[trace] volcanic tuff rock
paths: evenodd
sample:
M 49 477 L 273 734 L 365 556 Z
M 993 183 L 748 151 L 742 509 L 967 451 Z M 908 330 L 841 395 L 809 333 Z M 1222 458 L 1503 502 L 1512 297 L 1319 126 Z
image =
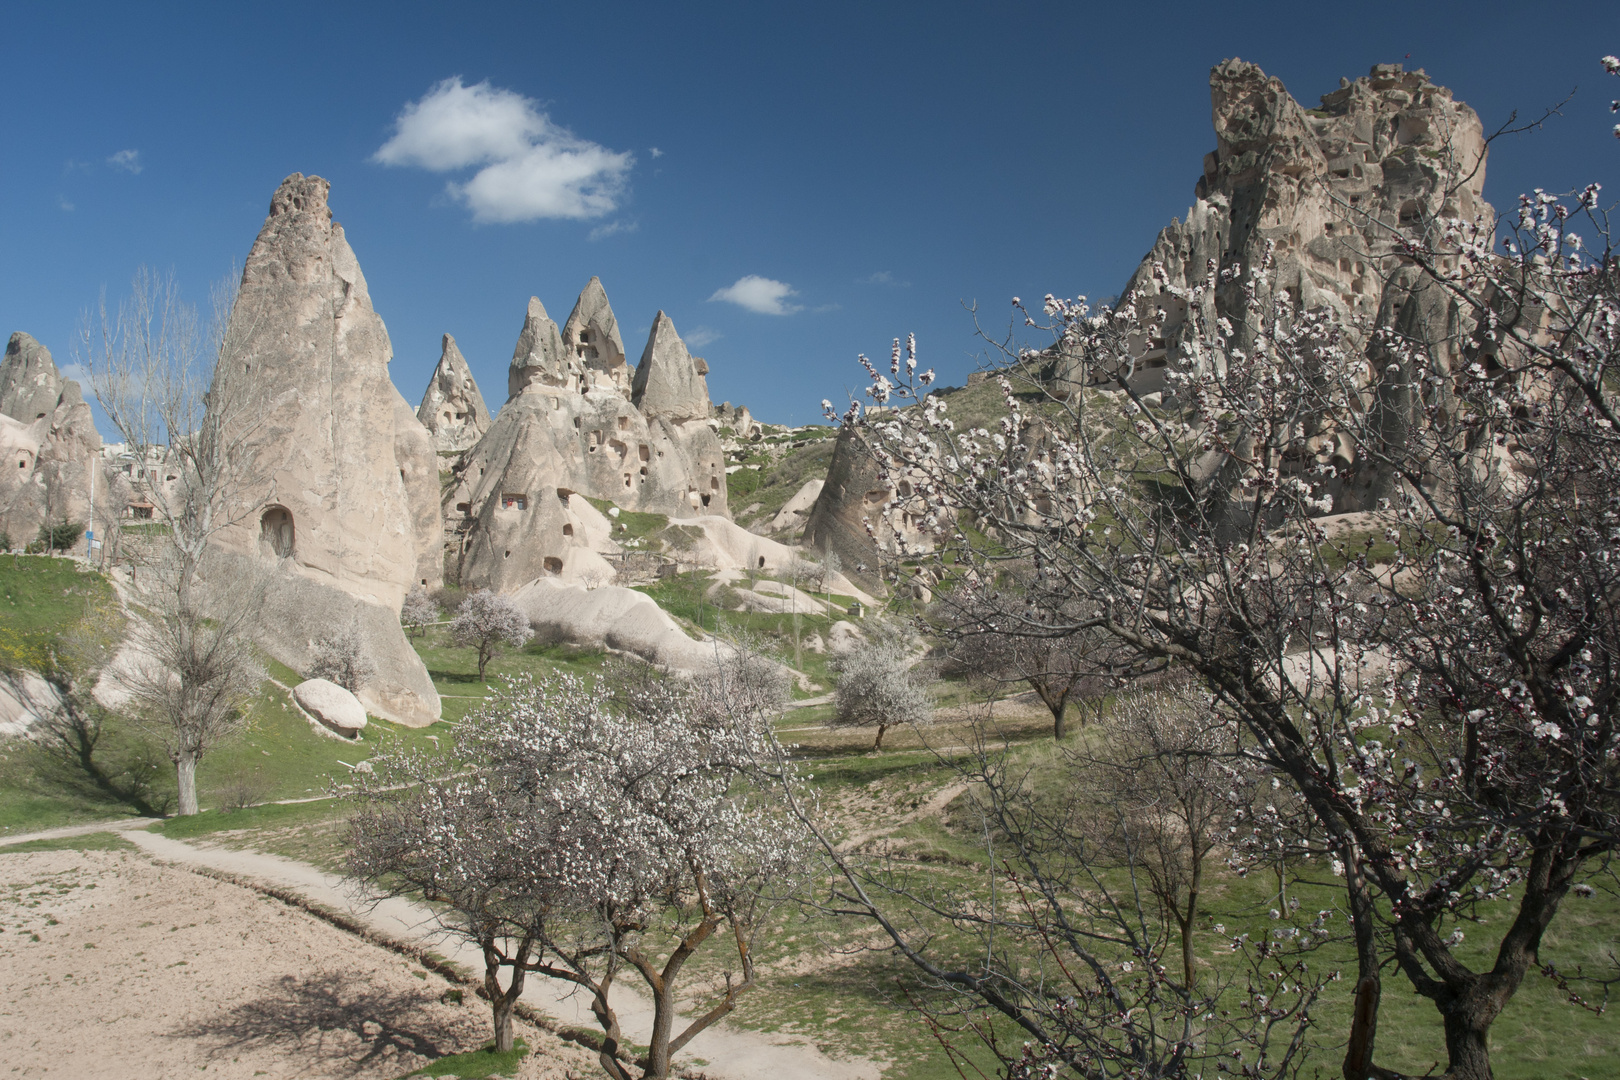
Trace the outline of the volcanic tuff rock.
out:
M 90 500 L 93 471 L 99 467 L 101 441 L 77 381 L 62 378 L 48 350 L 27 333 L 12 334 L 0 365 L 0 528 L 17 543 L 32 540 L 46 519 L 91 524 Z
M 245 442 L 243 514 L 218 537 L 227 562 L 253 560 L 271 572 L 258 636 L 270 655 L 298 670 L 308 666 L 313 642 L 339 628 L 354 628 L 378 673 L 358 694 L 370 713 L 409 724 L 428 724 L 439 717 L 439 698 L 421 661 L 404 637 L 398 618 L 403 596 L 415 584 L 437 585 L 441 577 L 437 461 L 431 437 L 388 378 L 392 347 L 382 320 L 373 309 L 360 266 L 328 206 L 328 181 L 295 173 L 280 185 L 248 259 L 228 334 L 238 344 L 242 359 L 220 364 L 210 402 L 232 402 L 231 432 Z M 217 596 L 226 600 L 231 581 L 219 580 Z M 250 568 L 240 565 L 220 577 L 244 574 Z
M 441 453 L 455 453 L 466 450 L 477 443 L 489 426 L 490 415 L 469 367 L 451 334 L 445 333 L 442 340 L 441 357 L 431 377 L 416 415 L 432 436 L 435 449 Z
M 562 333 L 537 298 L 530 300 L 509 371 L 510 396 L 483 439 L 462 457 L 443 507 L 456 535 L 462 585 L 509 592 L 546 574 L 580 581 L 613 576 L 599 552 L 617 550 L 611 540 L 596 534 L 586 496 L 608 499 L 627 510 L 654 512 L 676 517 L 727 513 L 723 453 L 710 426 L 704 363 L 689 356 L 670 319 L 660 311 L 633 381 L 625 379 L 616 321 L 598 279 L 588 282 Z
M 1420 72 L 1386 64 L 1322 97 L 1321 108 L 1306 110 L 1257 66 L 1234 58 L 1212 69 L 1210 83 L 1217 148 L 1206 156 L 1187 218 L 1163 229 L 1120 295 L 1136 295 L 1142 324 L 1155 330 L 1139 340 L 1130 387 L 1143 396 L 1172 393 L 1165 380 L 1166 367 L 1183 360 L 1195 328 L 1185 303 L 1168 292 L 1200 284 L 1212 263 L 1219 269 L 1256 266 L 1270 249 L 1276 265 L 1265 301 L 1285 290 L 1297 309 L 1331 308 L 1346 320 L 1363 316 L 1369 326 L 1391 326 L 1450 351 L 1460 313 L 1398 252 L 1402 241 L 1425 233 L 1439 217 L 1488 220 L 1494 212 L 1482 197 L 1487 149 L 1478 115 Z M 811 515 L 805 536 L 812 545 L 837 549 L 844 558 L 875 563 L 876 549 L 865 534 L 864 519 L 881 529 L 875 511 L 888 501 L 889 488 L 858 455 L 854 441 L 841 437 L 826 487 Z M 1310 433 L 1307 465 L 1333 466 L 1340 478 L 1333 492 L 1335 512 L 1366 509 L 1388 494 L 1393 479 L 1357 465 L 1355 448 L 1343 434 L 1324 430 Z M 1249 346 L 1253 324 L 1244 315 L 1240 281 L 1220 284 L 1202 316 L 1229 318 L 1238 348 Z M 1086 377 L 1073 359 L 1058 353 L 1050 368 L 1052 392 L 1065 397 Z M 1236 483 L 1238 476 L 1212 474 L 1206 479 L 1213 498 Z M 1381 403 L 1395 427 L 1417 421 L 1392 403 Z

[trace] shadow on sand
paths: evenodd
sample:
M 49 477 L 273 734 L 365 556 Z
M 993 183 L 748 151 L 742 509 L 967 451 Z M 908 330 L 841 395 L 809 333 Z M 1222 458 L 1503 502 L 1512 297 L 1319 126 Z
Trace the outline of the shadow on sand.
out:
M 361 1073 L 374 1064 L 387 1063 L 397 1068 L 410 1056 L 431 1060 L 462 1050 L 455 1023 L 435 1013 L 429 991 L 403 992 L 374 988 L 357 975 L 324 972 L 303 977 L 285 976 L 273 983 L 262 996 L 173 1032 L 173 1037 L 197 1040 L 210 1045 L 213 1057 L 253 1050 L 272 1050 L 290 1065 L 297 1064 L 305 1070 L 336 1074 Z

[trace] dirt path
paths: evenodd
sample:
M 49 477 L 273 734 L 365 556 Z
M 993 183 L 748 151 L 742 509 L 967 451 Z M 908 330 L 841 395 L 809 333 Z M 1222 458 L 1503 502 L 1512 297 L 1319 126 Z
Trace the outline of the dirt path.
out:
M 183 866 L 203 867 L 289 889 L 314 902 L 346 914 L 388 938 L 428 946 L 469 971 L 482 972 L 482 960 L 476 949 L 438 932 L 429 908 L 399 898 L 373 903 L 361 901 L 341 879 L 300 862 L 257 852 L 195 846 L 138 829 L 122 833 L 150 856 Z M 696 1037 L 681 1056 L 705 1060 L 704 1073 L 719 1080 L 878 1080 L 882 1070 L 866 1058 L 833 1059 L 802 1040 L 741 1030 L 727 1025 L 716 1025 Z M 597 1029 L 584 998 L 564 992 L 547 979 L 530 979 L 523 1000 L 563 1023 Z M 620 984 L 612 996 L 627 1038 L 638 1041 L 651 1027 L 652 1011 L 650 1003 Z

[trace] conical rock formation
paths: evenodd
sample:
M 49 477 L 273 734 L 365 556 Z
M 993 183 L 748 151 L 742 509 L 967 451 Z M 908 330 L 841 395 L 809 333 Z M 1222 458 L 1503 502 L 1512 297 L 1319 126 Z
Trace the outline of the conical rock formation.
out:
M 565 347 L 570 350 L 590 381 L 609 384 L 620 393 L 629 397 L 631 390 L 631 376 L 618 326 L 600 279 L 593 275 L 579 297 L 562 330 L 562 337 Z
M 632 390 L 634 405 L 649 419 L 659 418 L 678 423 L 708 419 L 710 407 L 706 378 L 708 368 L 705 361 L 691 356 L 675 329 L 673 320 L 659 310 L 635 373 Z
M 591 279 L 569 319 L 572 342 L 547 315 L 539 300 L 531 298 L 509 372 L 511 395 L 480 442 L 463 456 L 444 507 L 456 537 L 462 585 L 510 591 L 546 575 L 577 582 L 610 579 L 614 572 L 601 553 L 614 551 L 606 520 L 584 497 L 606 499 L 625 509 L 655 512 L 675 517 L 727 513 L 723 451 L 708 423 L 709 404 L 701 375 L 695 386 L 702 400 L 668 414 L 647 415 L 626 392 L 612 349 L 622 358 L 616 322 L 598 279 Z M 691 360 L 668 318 L 660 312 L 635 379 L 638 386 L 663 363 L 683 362 L 690 373 L 702 363 Z
M 314 642 L 336 631 L 355 628 L 378 673 L 358 694 L 375 715 L 410 724 L 428 724 L 439 717 L 439 700 L 424 665 L 403 636 L 398 618 L 403 596 L 414 585 L 436 586 L 441 578 L 437 461 L 431 437 L 389 379 L 390 343 L 384 323 L 373 309 L 359 263 L 328 208 L 328 181 L 295 173 L 280 185 L 246 264 L 229 334 L 241 358 L 220 365 L 210 399 L 233 411 L 228 422 L 247 450 L 240 520 L 218 537 L 226 559 L 256 561 L 271 575 L 259 635 L 270 655 L 298 670 L 306 668 Z M 232 575 L 228 566 L 216 585 L 228 592 Z
M 0 529 L 16 544 L 32 541 L 48 517 L 54 524 L 64 520 L 94 527 L 90 504 L 93 472 L 100 466 L 101 441 L 77 381 L 62 377 L 47 349 L 27 333 L 12 334 L 0 365 Z M 96 518 L 105 518 L 109 511 L 103 484 Z
M 490 415 L 469 366 L 459 350 L 453 337 L 447 333 L 443 335 L 441 357 L 430 380 L 416 415 L 432 436 L 435 449 L 440 453 L 458 453 L 475 445 L 489 427 Z

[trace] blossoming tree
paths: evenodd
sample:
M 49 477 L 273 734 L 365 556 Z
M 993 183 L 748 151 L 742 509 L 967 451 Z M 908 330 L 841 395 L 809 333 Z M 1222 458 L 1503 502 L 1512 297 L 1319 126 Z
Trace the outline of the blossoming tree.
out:
M 1132 292 L 1110 308 L 1050 297 L 1024 320 L 1054 335 L 1045 350 L 1009 348 L 997 374 L 1007 410 L 995 428 L 959 429 L 917 365 L 915 342 L 896 343 L 887 374 L 865 359 L 874 403 L 903 406 L 866 419 L 864 444 L 898 491 L 887 511 L 909 527 L 888 530 L 901 555 L 932 551 L 976 610 L 995 603 L 998 631 L 1100 633 L 1145 661 L 1164 661 L 1199 676 L 1254 761 L 1287 781 L 1311 822 L 1300 855 L 1339 874 L 1352 924 L 1359 984 L 1344 1074 L 1354 1080 L 1395 1075 L 1374 1063 L 1378 996 L 1390 963 L 1439 1012 L 1452 1078 L 1489 1078 L 1488 1029 L 1539 961 L 1541 939 L 1568 895 L 1620 839 L 1620 271 L 1596 184 L 1564 197 L 1534 191 L 1504 222 L 1421 214 L 1400 222 L 1356 222 L 1395 234 L 1384 274 L 1424 317 L 1357 321 L 1325 307 L 1308 310 L 1274 280 L 1270 251 L 1248 263 L 1209 265 L 1203 281 L 1182 289 L 1156 268 L 1156 293 Z M 1190 314 L 1160 397 L 1133 390 L 1135 364 L 1169 300 Z M 1020 574 L 1065 602 L 1032 610 L 1013 585 Z M 1289 831 L 1280 811 L 1253 829 Z M 1060 389 L 1049 376 L 1055 360 L 1070 374 Z M 1236 861 L 1267 844 L 1235 844 Z M 1333 514 L 1353 494 L 1358 513 Z
M 380 895 L 418 894 L 445 906 L 444 925 L 482 950 L 498 1049 L 513 1046 L 511 1013 L 530 972 L 582 987 L 605 1034 L 598 1057 L 608 1077 L 630 1080 L 629 1054 L 609 992 L 623 971 L 639 976 L 654 1000 L 653 1030 L 637 1035 L 648 1047 L 643 1076 L 668 1077 L 673 1056 L 701 1031 L 732 1011 L 755 980 L 753 944 L 762 906 L 801 861 L 795 831 L 774 808 L 782 773 L 770 771 L 780 755 L 765 714 L 748 708 L 745 694 L 726 699 L 710 684 L 698 691 L 667 684 L 660 695 L 618 695 L 605 683 L 560 676 L 542 682 L 519 678 L 461 723 L 451 759 L 405 754 L 374 759 L 377 771 L 361 780 L 361 809 L 352 822 L 349 872 Z M 717 933 L 736 950 L 736 966 L 701 1013 L 676 1032 L 675 990 L 686 963 Z

